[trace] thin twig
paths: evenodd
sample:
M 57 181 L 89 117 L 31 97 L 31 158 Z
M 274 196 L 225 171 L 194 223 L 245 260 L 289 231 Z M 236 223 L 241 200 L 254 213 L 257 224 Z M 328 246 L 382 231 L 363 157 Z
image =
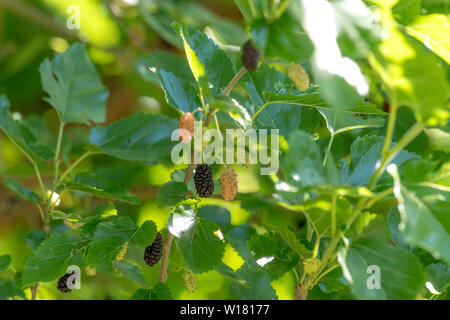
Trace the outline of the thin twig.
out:
M 159 277 L 159 282 L 164 283 L 167 281 L 168 275 L 167 271 L 171 245 L 173 240 L 174 236 L 169 232 L 167 237 L 163 245 L 163 252 L 161 266 Z

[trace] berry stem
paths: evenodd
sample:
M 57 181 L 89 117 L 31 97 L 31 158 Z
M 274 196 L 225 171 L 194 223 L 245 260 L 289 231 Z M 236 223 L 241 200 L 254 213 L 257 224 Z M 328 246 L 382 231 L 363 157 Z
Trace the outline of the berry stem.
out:
M 244 65 L 242 67 L 225 88 L 222 94 L 223 96 L 227 96 L 238 82 L 241 78 L 247 71 L 247 70 Z

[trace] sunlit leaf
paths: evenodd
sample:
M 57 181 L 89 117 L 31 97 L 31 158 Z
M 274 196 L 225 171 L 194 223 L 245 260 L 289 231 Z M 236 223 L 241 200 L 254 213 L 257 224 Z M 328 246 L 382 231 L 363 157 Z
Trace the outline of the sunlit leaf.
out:
M 215 231 L 219 230 L 219 226 L 212 221 L 201 218 L 195 217 L 192 210 L 186 211 L 178 211 L 174 212 L 169 220 L 168 226 L 172 233 L 177 237 L 175 241 L 180 248 L 184 258 L 189 267 L 193 272 L 198 273 L 210 270 L 221 263 L 221 260 L 224 253 L 225 246 L 224 242 L 215 235 Z
M 176 129 L 178 125 L 178 121 L 161 115 L 143 114 L 138 113 L 103 127 L 94 127 L 90 132 L 90 142 L 98 147 L 107 154 L 121 159 L 133 161 L 141 161 L 150 164 L 155 164 L 170 157 L 170 152 L 174 144 L 171 140 L 172 131 Z
M 450 32 L 450 19 L 448 15 L 440 14 L 432 14 L 430 15 L 426 15 L 420 16 L 411 23 L 407 28 L 408 33 L 420 40 L 430 49 L 448 63 L 450 63 L 450 44 L 448 40 L 448 35 Z
M 29 129 L 28 129 L 18 121 L 14 119 L 9 109 L 10 105 L 6 97 L 0 94 L 0 127 L 9 138 L 30 158 L 36 160 L 42 159 L 47 160 L 51 159 L 53 155 L 51 151 L 46 147 L 39 144 L 36 138 Z
M 65 53 L 57 55 L 51 62 L 47 59 L 42 63 L 40 68 L 41 78 L 43 89 L 50 95 L 46 99 L 58 112 L 63 123 L 68 123 L 73 122 L 87 124 L 91 121 L 97 123 L 101 123 L 105 121 L 106 117 L 106 101 L 109 95 L 107 90 L 102 84 L 99 76 L 94 66 L 87 56 L 86 45 L 78 43 L 71 46 Z
M 68 266 L 69 266 L 73 255 L 76 250 L 89 244 L 90 239 L 72 231 L 61 234 L 54 234 L 42 242 L 36 250 L 31 255 L 26 258 L 25 265 L 22 276 L 22 283 L 24 287 L 38 281 L 45 282 L 54 280 L 64 275 Z
M 172 295 L 170 290 L 167 286 L 166 284 L 159 282 L 153 288 L 149 289 L 138 289 L 133 295 L 130 300 L 172 300 Z
M 375 220 L 369 228 L 373 228 L 375 231 L 368 235 L 364 234 L 352 240 L 351 245 L 341 251 L 340 256 L 338 260 L 344 271 L 344 275 L 350 285 L 352 294 L 359 299 L 373 299 L 377 300 L 392 299 L 414 299 L 416 296 L 424 291 L 424 284 L 426 277 L 423 268 L 418 259 L 405 250 L 398 247 L 391 246 L 386 243 L 388 237 L 381 237 L 382 233 L 388 234 L 386 226 Z M 373 227 L 374 222 L 378 226 L 374 228 Z

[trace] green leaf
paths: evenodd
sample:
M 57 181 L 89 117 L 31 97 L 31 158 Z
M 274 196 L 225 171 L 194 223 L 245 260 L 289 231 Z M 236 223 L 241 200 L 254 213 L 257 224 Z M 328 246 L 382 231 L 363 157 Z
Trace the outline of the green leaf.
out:
M 393 207 L 389 212 L 387 218 L 387 222 L 390 230 L 392 241 L 398 246 L 402 248 L 410 250 L 413 249 L 409 245 L 405 243 L 400 232 L 399 228 L 398 228 L 401 220 L 400 215 L 397 208 Z
M 441 13 L 448 14 L 448 9 L 449 11 L 448 4 L 448 0 L 422 0 L 421 3 L 422 8 L 429 14 L 432 13 Z
M 253 40 L 262 51 L 264 55 L 264 58 L 270 59 L 281 58 L 288 61 L 308 60 L 313 52 L 313 47 L 309 38 L 296 18 L 287 10 L 280 18 L 269 23 L 255 23 L 250 30 L 250 34 Z
M 386 87 L 386 91 L 391 102 L 401 106 L 409 106 L 414 112 L 416 117 L 419 121 L 426 122 L 434 125 L 447 119 L 450 113 L 443 107 L 449 96 L 449 89 L 446 72 L 444 67 L 437 57 L 423 47 L 418 41 L 409 38 L 402 32 L 394 28 L 395 24 L 392 19 L 385 15 L 384 24 L 389 35 L 378 46 L 375 50 L 371 62 L 374 69 L 379 75 Z
M 52 158 L 53 156 L 52 152 L 46 147 L 38 144 L 37 140 L 30 130 L 18 121 L 14 119 L 10 111 L 10 106 L 8 100 L 4 95 L 0 95 L 0 127 L 4 132 L 27 157 L 35 161 L 39 159 L 48 160 Z
M 180 77 L 189 81 L 193 81 L 194 79 L 185 58 L 175 54 L 168 51 L 159 50 L 155 50 L 147 55 L 137 59 L 135 63 L 135 67 L 140 76 L 147 81 L 159 85 L 160 83 L 157 75 L 154 71 L 159 69 L 176 74 Z
M 171 181 L 160 187 L 157 198 L 158 203 L 160 206 L 164 206 L 171 207 L 182 201 L 186 199 L 187 187 L 183 182 Z
M 53 234 L 41 243 L 37 249 L 29 256 L 26 259 L 22 277 L 22 283 L 24 287 L 32 284 L 37 281 L 44 282 L 51 281 L 60 277 L 64 274 L 76 250 L 88 245 L 90 239 L 80 235 L 75 232 L 71 231 L 63 234 Z
M 0 272 L 3 271 L 7 270 L 11 262 L 11 256 L 7 254 L 8 255 L 1 255 L 0 258 Z
M 371 223 L 377 223 L 378 227 L 373 229 L 369 234 L 364 233 L 359 237 L 355 237 L 348 248 L 343 249 L 340 253 L 338 260 L 342 267 L 346 278 L 350 285 L 352 294 L 359 299 L 398 299 L 402 300 L 413 299 L 423 291 L 426 277 L 422 266 L 418 259 L 405 250 L 397 247 L 392 246 L 386 243 L 389 235 L 387 228 L 384 224 L 379 224 L 379 220 L 375 220 Z M 380 288 L 376 287 L 377 281 L 373 279 L 379 279 Z
M 428 276 L 429 281 L 433 284 L 433 286 L 436 290 L 440 292 L 444 292 L 449 285 L 450 287 L 450 268 L 449 266 L 442 263 L 435 263 L 428 265 L 426 268 L 426 272 Z
M 41 229 L 36 229 L 27 234 L 25 238 L 25 243 L 28 247 L 32 249 L 36 249 L 47 237 L 47 236 L 46 232 Z
M 333 204 L 330 196 L 321 195 L 316 198 L 306 201 L 301 204 L 302 209 L 311 225 L 318 237 L 331 236 L 332 216 Z M 339 227 L 351 213 L 352 209 L 351 204 L 343 198 L 338 198 L 336 201 L 336 227 Z
M 121 159 L 133 161 L 141 161 L 149 165 L 156 164 L 162 161 L 167 161 L 170 157 L 171 150 L 175 144 L 171 140 L 172 131 L 178 127 L 178 121 L 161 115 L 143 114 L 138 113 L 103 127 L 96 127 L 90 130 L 90 143 L 98 146 L 101 150 L 107 154 Z
M 304 187 L 317 185 L 326 184 L 327 180 L 324 169 L 322 165 L 322 156 L 319 147 L 310 134 L 302 131 L 292 131 L 288 140 L 289 146 L 289 150 L 284 159 L 284 167 L 291 183 L 295 185 Z
M 384 137 L 365 135 L 367 136 L 358 137 L 351 146 L 351 168 L 352 172 L 347 182 L 354 186 L 358 186 L 365 185 L 376 170 L 377 163 L 380 161 L 381 151 L 384 141 Z M 399 165 L 412 158 L 418 158 L 418 156 L 403 150 L 390 162 Z
M 147 220 L 142 224 L 137 233 L 133 239 L 135 242 L 144 247 L 146 247 L 154 242 L 156 238 L 157 233 L 157 229 L 156 225 L 153 221 L 149 220 Z
M 289 271 L 297 265 L 299 264 L 299 256 L 289 247 L 278 233 L 270 232 L 261 235 L 253 236 L 248 242 L 248 247 L 254 254 L 254 258 L 257 259 L 265 258 L 268 262 L 265 261 L 263 267 L 268 273 L 272 280 L 279 278 L 285 273 Z
M 407 32 L 421 41 L 437 55 L 450 64 L 450 44 L 448 40 L 448 35 L 450 32 L 450 20 L 448 15 L 440 14 L 431 14 L 429 15 L 422 15 L 417 17 L 407 28 Z
M 277 232 L 290 248 L 296 252 L 302 259 L 307 259 L 311 257 L 312 256 L 312 252 L 305 247 L 298 238 L 294 231 L 286 227 L 278 227 L 273 229 Z
M 420 14 L 421 0 L 398 0 L 394 6 L 392 8 L 392 12 L 394 16 L 399 22 L 403 24 L 407 24 L 411 22 L 413 20 Z
M 348 283 L 344 276 L 343 277 L 342 269 L 338 267 L 334 269 L 328 273 L 322 278 L 319 280 L 318 285 L 322 291 L 326 293 L 330 293 L 337 292 L 342 290 L 349 285 L 348 284 Z
M 173 20 L 181 21 L 190 25 L 188 26 L 198 29 L 203 29 L 208 28 L 221 41 L 228 44 L 239 45 L 245 41 L 245 32 L 239 24 L 215 14 L 207 9 L 202 5 L 198 3 L 189 1 L 159 0 L 143 0 L 139 2 L 140 12 L 145 22 L 165 40 L 174 46 L 181 47 L 178 38 L 174 33 L 170 25 Z
M 66 52 L 57 55 L 51 62 L 46 58 L 40 66 L 41 79 L 43 88 L 50 96 L 45 99 L 56 109 L 60 116 L 63 123 L 68 123 L 72 122 L 76 123 L 89 124 L 89 120 L 96 123 L 103 123 L 106 119 L 106 101 L 109 95 L 107 89 L 102 85 L 101 80 L 94 66 L 88 57 L 85 44 L 77 43 L 71 46 Z
M 238 124 L 244 128 L 249 128 L 252 124 L 251 117 L 246 108 L 243 106 L 236 100 L 228 96 L 224 97 L 220 96 L 214 99 L 211 104 L 214 108 L 228 113 L 234 120 L 238 122 Z
M 228 83 L 232 80 L 236 71 L 234 65 L 224 52 L 210 39 L 204 34 L 197 30 L 191 32 L 187 26 L 177 22 L 174 22 L 172 26 L 182 42 L 185 49 L 189 64 L 194 75 L 197 80 L 204 76 L 212 86 L 211 91 L 214 96 L 220 94 L 222 89 L 226 87 Z
M 318 110 L 326 121 L 327 128 L 332 135 L 336 135 L 336 134 L 351 130 L 366 128 L 373 128 L 384 127 L 385 119 L 379 116 L 374 116 L 366 118 L 360 114 L 356 113 L 352 115 L 347 113 L 326 109 L 319 108 Z
M 114 267 L 118 269 L 123 276 L 135 282 L 141 286 L 147 286 L 147 282 L 141 271 L 139 267 L 133 265 L 123 261 L 114 261 Z
M 332 110 L 336 110 L 336 109 L 328 105 L 326 101 L 322 98 L 317 90 L 313 89 L 311 92 L 305 93 L 293 94 L 291 93 L 281 94 L 274 92 L 264 92 L 263 95 L 266 100 L 266 103 L 282 103 L 301 106 L 317 108 L 319 110 L 323 109 Z M 385 115 L 387 114 L 380 109 L 374 104 L 367 102 L 360 102 L 353 107 L 345 110 L 338 111 L 343 114 L 348 113 L 354 114 L 377 115 Z
M 246 262 L 240 269 L 236 271 L 236 277 L 241 280 L 246 282 L 243 284 L 237 282 L 233 282 L 230 287 L 231 295 L 232 299 L 245 300 L 276 300 L 277 296 L 275 290 L 271 286 L 270 282 L 271 282 L 270 278 L 266 272 L 261 267 L 256 269 L 254 267 L 250 267 Z
M 382 37 L 382 30 L 379 25 L 378 19 L 374 16 L 373 12 L 369 7 L 365 5 L 364 1 L 342 0 L 331 2 L 336 18 L 336 25 L 338 28 L 338 44 L 344 55 L 355 59 L 366 57 L 370 51 L 373 44 L 377 43 Z
M 246 24 L 250 25 L 254 21 L 258 20 L 263 19 L 265 15 L 267 16 L 269 12 L 268 11 L 269 9 L 267 1 L 253 0 L 234 0 L 235 4 L 239 9 L 245 19 Z
M 21 196 L 22 198 L 35 204 L 38 204 L 40 201 L 40 196 L 28 188 L 22 185 L 16 181 L 12 179 L 7 179 L 2 181 L 2 183 L 6 185 L 9 189 L 15 192 Z
M 138 233 L 139 229 L 131 219 L 132 218 L 126 216 L 124 217 L 116 217 L 109 221 L 99 223 L 91 242 L 88 247 L 88 251 L 86 257 L 86 264 L 97 269 L 97 270 L 112 273 L 113 269 L 113 262 L 125 244 L 132 240 Z
M 117 211 L 113 203 L 114 202 L 109 201 L 109 202 L 101 204 L 102 205 L 97 206 L 92 214 L 82 217 L 80 221 L 86 224 L 82 228 L 83 230 L 88 232 L 89 234 L 93 234 L 98 224 L 103 220 L 113 216 L 117 216 Z
M 425 133 L 429 140 L 430 147 L 434 150 L 441 151 L 446 153 L 450 153 L 450 132 L 442 130 L 438 128 L 427 128 L 429 129 L 424 129 L 424 133 Z
M 65 185 L 67 189 L 91 194 L 101 198 L 103 198 L 120 201 L 134 205 L 139 204 L 140 200 L 134 195 L 124 188 L 104 178 L 99 176 L 94 173 L 88 172 L 84 172 L 77 175 L 74 182 L 70 182 Z
M 14 297 L 21 297 L 25 299 L 25 294 L 19 289 L 17 287 L 13 281 L 5 279 L 0 279 L 0 300 L 7 300 Z
M 153 288 L 149 289 L 138 289 L 133 295 L 130 300 L 173 300 L 172 295 L 170 290 L 167 286 L 166 284 L 159 282 Z
M 260 111 L 254 121 L 255 128 L 279 129 L 282 136 L 288 136 L 289 132 L 299 127 L 301 114 L 302 112 L 301 108 L 293 108 L 287 104 L 271 102 L 266 106 L 269 100 L 265 97 L 271 94 L 275 94 L 279 95 L 291 93 L 285 88 L 293 87 L 291 81 L 281 72 L 272 67 L 262 64 L 256 71 L 249 73 L 243 77 L 252 103 L 247 107 L 250 114 L 255 115 L 256 112 Z M 259 108 L 264 108 L 261 112 Z
M 363 58 L 368 54 L 370 46 L 377 40 L 376 29 L 372 12 L 362 2 L 358 2 L 357 10 L 352 9 L 356 6 L 354 2 L 344 0 L 331 2 L 322 1 L 318 4 L 308 1 L 302 1 L 297 10 L 302 24 L 314 47 L 314 54 L 312 58 L 312 67 L 316 79 L 321 85 L 319 89 L 322 95 L 331 105 L 340 110 L 349 109 L 362 101 L 361 95 L 367 95 L 369 87 L 358 65 L 348 56 L 355 56 L 355 58 Z M 318 21 L 330 21 L 324 25 Z
M 185 175 L 186 173 L 186 169 L 178 169 L 180 170 L 175 170 L 175 171 L 171 173 L 171 181 L 184 182 Z M 190 180 L 188 184 L 188 189 L 191 193 L 195 194 L 196 192 L 195 184 L 193 179 L 194 175 L 191 175 Z
M 179 247 L 188 266 L 195 273 L 201 273 L 212 269 L 220 264 L 225 248 L 225 243 L 214 234 L 215 231 L 219 230 L 219 226 L 211 221 L 196 217 L 193 210 L 186 210 L 179 208 L 169 217 L 168 227 L 170 231 L 176 238 L 176 242 Z
M 394 179 L 394 194 L 397 199 L 398 203 L 397 207 L 400 214 L 400 223 L 398 227 L 402 236 L 406 243 L 416 246 L 422 247 L 424 249 L 435 253 L 448 263 L 450 263 L 450 253 L 447 246 L 450 242 L 450 221 L 448 217 L 448 211 L 449 201 L 444 199 L 439 195 L 432 197 L 426 197 L 426 194 L 421 192 L 416 194 L 409 190 L 401 184 L 397 171 L 395 170 L 389 170 Z M 437 192 L 432 192 L 436 195 Z
M 217 206 L 209 205 L 205 206 L 203 206 L 199 208 L 198 207 L 197 215 L 198 217 L 213 221 L 215 223 L 221 227 L 221 228 L 225 228 L 231 226 L 231 217 L 230 213 L 226 208 Z
M 196 93 L 196 88 L 192 84 L 192 82 L 176 76 L 174 73 L 161 69 L 157 69 L 156 73 L 162 88 L 164 90 L 166 99 L 169 105 L 183 112 L 192 112 L 201 106 L 200 101 Z
M 241 225 L 229 227 L 230 228 L 225 229 L 223 234 L 226 241 L 231 244 L 238 253 L 246 262 L 251 268 L 256 268 L 264 271 L 256 262 L 253 255 L 249 249 L 247 242 L 253 235 L 257 235 L 254 229 L 250 224 L 246 223 Z

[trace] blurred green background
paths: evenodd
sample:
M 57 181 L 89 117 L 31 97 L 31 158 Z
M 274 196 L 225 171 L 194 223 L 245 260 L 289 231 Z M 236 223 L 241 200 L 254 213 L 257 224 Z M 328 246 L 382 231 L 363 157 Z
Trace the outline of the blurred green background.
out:
M 204 31 L 209 32 L 235 46 L 241 45 L 247 37 L 242 24 L 243 18 L 232 0 L 206 0 L 200 1 L 176 0 L 113 0 L 109 1 L 93 0 L 0 0 L 0 94 L 5 94 L 10 100 L 14 116 L 23 119 L 40 141 L 52 146 L 58 129 L 54 111 L 42 98 L 44 94 L 40 83 L 39 66 L 43 59 L 64 51 L 72 42 L 81 41 L 88 43 L 89 53 L 110 93 L 107 108 L 107 122 L 112 122 L 138 111 L 164 114 L 173 117 L 178 115 L 165 103 L 164 94 L 156 81 L 136 62 L 142 59 L 164 59 L 168 56 L 162 50 L 183 58 L 184 54 L 169 24 L 175 18 Z M 168 181 L 175 167 L 162 165 L 151 167 L 138 163 L 127 163 L 104 156 L 97 156 L 82 165 L 79 170 L 94 170 L 99 174 L 130 188 L 143 201 L 141 206 L 116 204 L 118 214 L 131 216 L 139 225 L 148 219 L 154 220 L 160 230 L 165 226 L 170 212 L 156 203 L 157 187 Z M 25 244 L 25 237 L 30 231 L 41 227 L 38 211 L 0 186 L 0 255 L 9 253 L 12 257 L 12 269 L 21 270 L 25 256 L 32 251 Z M 65 295 L 56 290 L 56 282 L 40 283 L 38 299 L 129 299 L 139 285 L 123 277 L 98 273 L 92 278 L 82 272 L 82 289 Z M 182 286 L 181 273 L 173 269 L 167 284 L 171 288 L 174 299 L 226 299 L 230 283 L 214 271 L 198 275 L 198 290 L 190 295 Z M 0 134 L 0 177 L 14 177 L 31 188 L 36 188 L 32 167 L 4 135 Z M 201 204 L 217 204 L 225 206 L 231 211 L 233 225 L 241 224 L 251 219 L 264 219 L 275 225 L 280 224 L 294 226 L 300 222 L 295 218 L 279 212 L 264 212 L 258 217 L 250 217 L 249 213 L 240 207 L 239 202 L 227 202 L 217 199 L 209 199 Z M 81 145 L 88 141 L 88 127 L 68 126 L 63 143 L 63 155 L 68 159 L 81 154 Z M 260 181 L 253 168 L 234 168 L 238 171 L 240 192 L 264 192 L 264 181 Z M 293 299 L 295 279 L 291 272 L 272 283 L 280 299 Z M 73 198 L 69 194 L 62 199 L 60 208 L 67 209 L 83 207 L 93 209 L 103 202 L 87 197 Z M 157 283 L 159 267 L 151 268 L 145 266 L 140 253 L 128 252 L 130 256 L 143 265 L 143 272 L 149 284 Z M 72 5 L 80 6 L 81 30 L 70 30 L 66 28 L 66 22 L 70 14 L 67 10 Z M 244 262 L 229 245 L 225 254 L 225 263 L 235 270 Z M 322 291 L 315 289 L 310 292 L 310 298 L 324 298 Z M 55 223 L 52 230 L 64 230 L 67 226 Z M 41 167 L 45 179 L 50 179 L 51 172 Z M 243 37 L 226 37 L 232 34 L 239 34 Z M 12 277 L 7 273 L 1 273 L 1 277 Z

